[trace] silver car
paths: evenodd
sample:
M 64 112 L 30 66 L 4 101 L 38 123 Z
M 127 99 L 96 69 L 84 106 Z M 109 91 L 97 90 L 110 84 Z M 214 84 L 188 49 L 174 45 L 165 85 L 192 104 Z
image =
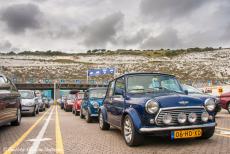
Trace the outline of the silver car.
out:
M 24 114 L 32 114 L 32 116 L 36 116 L 36 114 L 39 114 L 39 104 L 38 99 L 35 95 L 35 92 L 32 90 L 20 90 L 19 92 L 21 96 L 22 112 Z

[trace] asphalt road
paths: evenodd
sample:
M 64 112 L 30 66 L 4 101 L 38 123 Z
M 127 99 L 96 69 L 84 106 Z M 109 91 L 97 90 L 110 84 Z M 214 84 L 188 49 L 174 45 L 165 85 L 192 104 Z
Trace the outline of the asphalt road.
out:
M 208 140 L 189 139 L 183 140 L 177 140 L 171 141 L 165 138 L 157 137 L 146 137 L 143 145 L 131 148 L 126 145 L 119 130 L 112 128 L 108 131 L 101 131 L 96 121 L 89 124 L 84 120 L 80 119 L 78 116 L 74 116 L 71 112 L 66 112 L 59 109 L 59 107 L 54 106 L 35 117 L 28 117 L 30 116 L 23 117 L 22 122 L 20 126 L 11 126 L 7 125 L 0 128 L 0 153 L 8 154 L 11 153 L 27 153 L 32 154 L 37 153 L 41 154 L 48 153 L 84 154 L 88 153 L 91 154 L 103 153 L 107 154 L 126 153 L 171 153 L 207 153 L 211 154 L 222 153 L 229 153 L 230 149 L 230 114 L 223 110 L 216 117 L 218 125 L 214 136 Z

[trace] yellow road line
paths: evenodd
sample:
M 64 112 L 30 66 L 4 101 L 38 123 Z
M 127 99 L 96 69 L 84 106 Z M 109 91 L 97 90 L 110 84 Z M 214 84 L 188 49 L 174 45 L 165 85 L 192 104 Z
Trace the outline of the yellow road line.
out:
M 59 154 L 64 154 L 64 151 L 62 138 L 60 126 L 59 118 L 57 106 L 56 107 L 56 153 Z
M 5 154 L 11 154 L 24 140 L 31 132 L 42 120 L 48 112 L 50 109 L 48 110 L 34 123 L 21 137 L 12 145 L 3 153 Z

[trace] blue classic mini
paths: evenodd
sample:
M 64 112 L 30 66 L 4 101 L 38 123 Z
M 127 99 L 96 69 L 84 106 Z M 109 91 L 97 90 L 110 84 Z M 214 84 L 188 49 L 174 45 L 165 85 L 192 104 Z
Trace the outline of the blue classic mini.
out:
M 96 119 L 98 116 L 98 110 L 101 105 L 102 107 L 103 100 L 105 96 L 107 88 L 103 87 L 99 87 L 95 88 L 90 88 L 86 91 L 84 95 L 84 99 L 81 105 L 80 114 L 80 118 L 82 118 L 83 120 L 84 116 L 86 120 L 89 124 L 95 116 Z
M 184 91 L 175 76 L 166 74 L 156 73 L 132 73 L 123 75 L 111 81 L 107 90 L 103 105 L 100 107 L 99 114 L 99 125 L 102 130 L 108 130 L 111 125 L 120 129 L 122 132 L 126 144 L 130 146 L 138 145 L 142 143 L 144 134 L 162 136 L 167 136 L 172 139 L 189 138 L 198 138 L 207 139 L 213 136 L 216 124 L 214 113 L 216 103 L 213 98 L 209 98 L 202 100 L 196 97 L 188 96 L 186 91 Z

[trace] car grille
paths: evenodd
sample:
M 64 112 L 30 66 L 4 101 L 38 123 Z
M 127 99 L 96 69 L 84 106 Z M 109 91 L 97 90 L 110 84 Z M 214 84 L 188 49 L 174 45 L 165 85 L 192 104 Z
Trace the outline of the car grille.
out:
M 174 108 L 172 109 L 168 108 L 160 110 L 156 118 L 156 124 L 159 126 L 166 126 L 164 123 L 163 122 L 163 116 L 168 113 L 170 113 L 172 117 L 172 122 L 168 125 L 167 126 L 170 126 L 181 125 L 180 123 L 179 125 L 177 118 L 179 114 L 183 112 L 184 113 L 185 113 L 187 117 L 191 113 L 196 113 L 197 115 L 197 119 L 195 124 L 197 124 L 202 123 L 201 118 L 201 114 L 206 111 L 203 107 L 199 107 L 201 108 Z M 187 122 L 184 124 L 182 125 L 190 125 L 190 124 L 187 119 Z

